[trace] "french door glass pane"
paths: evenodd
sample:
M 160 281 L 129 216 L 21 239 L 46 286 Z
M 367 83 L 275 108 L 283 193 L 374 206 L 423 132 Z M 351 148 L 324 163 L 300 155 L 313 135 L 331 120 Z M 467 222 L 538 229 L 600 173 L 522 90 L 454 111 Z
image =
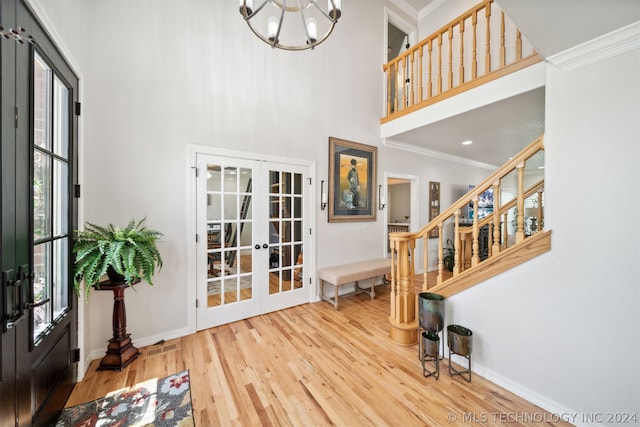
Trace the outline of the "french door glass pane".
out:
M 34 246 L 34 270 L 33 289 L 34 301 L 36 304 L 51 298 L 50 288 L 51 290 L 51 242 L 46 242 Z M 34 337 L 37 336 L 51 324 L 51 301 L 33 308 L 34 324 Z
M 252 193 L 251 183 L 252 169 L 218 164 L 207 164 L 207 256 L 208 260 L 207 287 L 207 306 L 211 308 L 233 303 L 252 298 L 252 222 L 251 205 Z
M 34 144 L 39 147 L 49 150 L 51 149 L 51 85 L 52 71 L 50 67 L 36 54 L 34 58 L 34 80 L 33 84 L 34 90 Z
M 51 156 L 36 149 L 34 153 L 34 177 L 33 181 L 34 203 L 34 240 L 39 240 L 51 236 L 50 224 L 51 204 Z
M 275 294 L 301 288 L 302 266 L 302 206 L 303 178 L 302 174 L 280 171 L 269 171 L 270 187 L 270 210 L 271 218 L 269 224 L 270 233 L 269 282 L 269 294 Z
M 33 320 L 33 338 L 35 342 L 54 325 L 58 317 L 63 316 L 69 307 L 70 275 L 69 271 L 71 242 L 69 232 L 70 214 L 70 141 L 70 91 L 40 56 L 36 52 L 34 56 L 33 83 L 33 133 L 34 137 L 33 168 L 33 227 L 34 231 L 33 270 L 35 275 L 32 286 L 33 303 L 43 303 L 32 310 Z
M 60 236 L 68 232 L 69 202 L 69 195 L 67 187 L 64 184 L 68 182 L 68 163 L 56 159 L 54 162 L 54 177 L 53 182 L 56 184 L 53 190 L 53 230 L 54 236 Z
M 53 286 L 53 313 L 55 319 L 66 310 L 65 309 L 69 307 L 69 301 L 68 294 L 69 290 L 68 283 L 68 269 L 62 267 L 68 265 L 69 241 L 67 237 L 66 237 L 54 241 L 54 251 L 53 249 L 54 266 L 56 266 L 53 270 L 54 277 Z
M 63 157 L 64 159 L 68 159 L 69 136 L 69 126 L 67 125 L 69 122 L 69 91 L 59 79 L 57 76 L 54 76 L 54 88 L 53 86 L 54 99 L 53 114 L 54 112 L 53 132 L 54 154 Z

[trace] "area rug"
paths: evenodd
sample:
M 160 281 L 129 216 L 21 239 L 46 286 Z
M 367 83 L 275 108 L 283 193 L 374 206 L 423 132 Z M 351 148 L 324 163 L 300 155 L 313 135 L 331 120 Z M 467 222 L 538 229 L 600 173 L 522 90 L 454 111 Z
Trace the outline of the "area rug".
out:
M 102 398 L 64 409 L 55 427 L 112 427 L 148 426 L 159 427 L 190 427 L 194 426 L 192 411 L 189 375 L 189 370 L 159 379 L 155 378 L 124 389 L 114 391 Z

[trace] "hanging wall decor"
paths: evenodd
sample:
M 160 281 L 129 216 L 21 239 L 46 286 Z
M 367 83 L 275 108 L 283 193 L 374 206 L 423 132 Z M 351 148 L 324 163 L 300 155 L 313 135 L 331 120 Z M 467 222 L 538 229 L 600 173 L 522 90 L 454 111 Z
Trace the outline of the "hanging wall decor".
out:
M 440 214 L 440 182 L 430 181 L 429 184 L 429 221 L 433 220 L 436 217 Z M 438 226 L 429 232 L 429 238 L 438 238 Z
M 376 186 L 376 158 L 377 148 L 372 146 L 330 137 L 329 142 L 329 222 L 366 221 L 375 221 L 377 209 L 376 196 L 373 190 Z

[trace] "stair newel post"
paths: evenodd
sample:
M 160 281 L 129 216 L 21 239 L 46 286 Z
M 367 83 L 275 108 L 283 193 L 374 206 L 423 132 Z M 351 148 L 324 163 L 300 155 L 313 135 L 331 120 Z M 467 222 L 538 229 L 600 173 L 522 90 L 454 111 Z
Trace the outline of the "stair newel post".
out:
M 500 181 L 496 181 L 493 185 L 494 204 L 493 219 L 493 236 L 492 255 L 497 255 L 500 251 L 500 236 L 501 232 L 500 227 L 500 214 L 499 212 L 501 204 L 500 189 Z
M 397 313 L 396 306 L 396 298 L 397 276 L 397 249 L 395 237 L 391 233 L 389 236 L 390 241 L 391 261 L 391 279 L 390 302 L 390 318 L 395 318 Z
M 459 274 L 462 269 L 460 267 L 462 264 L 462 252 L 460 249 L 460 208 L 453 215 L 454 220 L 453 223 L 453 261 L 453 275 L 456 276 Z
M 437 284 L 439 285 L 442 283 L 443 279 L 444 260 L 443 259 L 444 255 L 443 246 L 443 224 L 442 222 L 438 224 L 438 267 Z
M 519 243 L 523 241 L 525 237 L 524 234 L 524 166 L 525 166 L 523 161 L 516 166 L 517 170 L 518 178 L 517 176 L 518 181 L 517 196 L 516 204 L 517 208 L 516 223 L 517 224 L 516 231 L 516 243 Z
M 412 270 L 413 266 L 413 262 L 410 258 L 410 254 L 414 254 L 415 244 L 415 239 L 412 234 L 408 233 L 395 233 L 397 249 L 397 284 L 395 297 L 395 315 L 389 317 L 390 325 L 390 336 L 392 340 L 401 345 L 414 345 L 417 341 L 416 293 L 414 289 L 413 279 L 414 273 Z

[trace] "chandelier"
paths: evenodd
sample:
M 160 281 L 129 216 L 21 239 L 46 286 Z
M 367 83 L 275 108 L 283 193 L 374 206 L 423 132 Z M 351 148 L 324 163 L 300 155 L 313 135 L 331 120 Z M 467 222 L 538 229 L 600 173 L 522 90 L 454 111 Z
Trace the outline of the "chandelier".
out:
M 313 49 L 328 38 L 341 15 L 341 0 L 326 0 L 326 7 L 321 6 L 318 0 L 258 0 L 259 5 L 254 9 L 254 0 L 239 0 L 239 11 L 255 35 L 273 48 L 288 50 L 300 50 Z

